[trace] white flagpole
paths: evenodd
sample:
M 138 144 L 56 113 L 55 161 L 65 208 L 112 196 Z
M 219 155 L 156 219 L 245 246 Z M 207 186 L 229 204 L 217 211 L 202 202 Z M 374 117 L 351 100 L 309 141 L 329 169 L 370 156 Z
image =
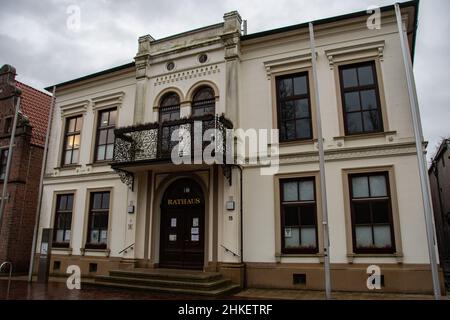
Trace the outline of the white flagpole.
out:
M 35 222 L 33 234 L 32 247 L 30 261 L 28 276 L 28 281 L 32 282 L 35 255 L 36 251 L 36 245 L 38 236 L 39 228 L 40 216 L 42 203 L 43 187 L 43 181 L 45 173 L 48 153 L 49 140 L 50 136 L 53 111 L 56 100 L 56 88 L 54 85 L 52 93 L 52 101 L 49 110 L 46 135 L 43 155 L 41 171 L 40 176 L 40 181 L 38 195 L 38 202 L 37 206 Z
M 434 240 L 435 236 L 433 224 L 433 211 L 430 200 L 431 198 L 427 173 L 426 156 L 423 149 L 423 133 L 420 118 L 420 113 L 413 71 L 412 61 L 408 44 L 405 32 L 404 33 L 400 7 L 398 3 L 396 3 L 395 8 L 400 39 L 406 75 L 413 125 L 415 139 L 418 159 L 422 196 L 424 207 L 424 211 L 426 227 L 428 247 L 434 292 L 435 299 L 440 301 L 440 286 Z
M 321 200 L 323 220 L 322 222 L 323 226 L 324 256 L 324 264 L 325 284 L 326 298 L 331 300 L 331 282 L 330 259 L 330 254 L 329 250 L 330 246 L 329 235 L 328 217 L 327 196 L 326 189 L 325 168 L 324 149 L 323 145 L 322 126 L 321 121 L 320 100 L 318 88 L 317 63 L 316 60 L 317 56 L 316 51 L 313 24 L 309 22 L 310 41 L 313 75 L 315 91 L 316 109 L 316 120 L 318 144 L 319 156 L 320 183 L 321 195 Z

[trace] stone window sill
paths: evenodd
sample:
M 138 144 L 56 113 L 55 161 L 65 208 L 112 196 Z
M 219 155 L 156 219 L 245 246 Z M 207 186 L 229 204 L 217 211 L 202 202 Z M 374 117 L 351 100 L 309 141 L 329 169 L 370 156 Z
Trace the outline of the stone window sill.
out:
M 347 254 L 348 261 L 349 263 L 353 263 L 355 258 L 395 258 L 399 264 L 403 263 L 403 254 L 399 253 L 389 254 L 360 254 L 350 253 L 352 254 Z
M 73 170 L 79 168 L 83 166 L 79 165 L 66 165 L 68 166 L 56 167 L 55 166 L 54 170 L 63 171 Z
M 110 249 L 98 249 L 84 248 L 80 248 L 81 255 L 83 256 L 87 253 L 91 252 L 92 253 L 104 253 L 106 257 L 109 257 L 110 255 Z
M 318 258 L 321 263 L 323 263 L 325 255 L 323 253 L 311 254 L 290 254 L 276 253 L 275 256 L 277 263 L 281 262 L 281 259 L 284 258 Z
M 398 133 L 395 131 L 388 131 L 386 132 L 380 132 L 374 133 L 360 134 L 343 136 L 335 137 L 334 136 L 333 140 L 341 140 L 348 141 L 365 139 L 374 138 L 380 138 L 384 137 L 385 138 L 387 137 L 396 135 Z

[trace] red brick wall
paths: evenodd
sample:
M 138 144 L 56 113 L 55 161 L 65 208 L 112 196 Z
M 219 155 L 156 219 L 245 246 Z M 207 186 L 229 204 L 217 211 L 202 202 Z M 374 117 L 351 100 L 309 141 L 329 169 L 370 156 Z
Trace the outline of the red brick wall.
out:
M 15 140 L 15 147 L 13 151 L 8 187 L 9 197 L 5 207 L 2 224 L 0 228 L 0 263 L 4 261 L 12 261 L 15 274 L 27 273 L 29 265 L 38 198 L 38 193 L 44 148 L 40 145 L 32 144 L 36 140 L 33 136 L 35 130 L 23 117 L 19 117 Z M 5 117 L 14 116 L 14 99 L 12 95 L 16 88 L 15 83 L 11 81 L 15 75 L 10 72 L 5 75 L 3 66 L 0 70 L 0 86 L 4 89 L 0 96 L 0 147 L 8 147 L 12 135 L 4 133 Z M 0 190 L 3 190 L 3 181 L 0 181 Z M 46 124 L 48 119 L 42 119 Z M 34 95 L 40 94 L 34 91 Z M 32 103 L 27 101 L 28 106 Z

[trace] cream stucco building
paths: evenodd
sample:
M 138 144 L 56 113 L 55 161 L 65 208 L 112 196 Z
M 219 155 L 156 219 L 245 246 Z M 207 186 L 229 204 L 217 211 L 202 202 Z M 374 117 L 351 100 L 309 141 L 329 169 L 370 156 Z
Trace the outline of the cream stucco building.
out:
M 132 63 L 57 85 L 39 228 L 54 228 L 51 273 L 64 273 L 68 265 L 78 264 L 85 277 L 107 275 L 113 270 L 196 269 L 205 272 L 219 272 L 236 283 L 250 287 L 324 289 L 324 249 L 317 141 L 316 110 L 308 23 L 247 35 L 241 33 L 241 18 L 236 11 L 224 15 L 223 22 L 158 40 L 148 35 L 139 38 L 137 55 Z M 329 215 L 332 290 L 366 291 L 367 266 L 379 265 L 383 276 L 382 291 L 401 292 L 432 292 L 432 285 L 417 161 L 405 74 L 394 9 L 392 5 L 381 9 L 381 29 L 367 28 L 368 13 L 362 12 L 314 22 L 317 51 L 318 81 L 325 152 L 327 199 Z M 279 171 L 273 175 L 262 175 L 263 164 L 226 165 L 201 163 L 174 165 L 168 156 L 171 145 L 168 136 L 177 127 L 191 129 L 195 120 L 201 121 L 206 128 L 279 129 Z M 414 49 L 418 6 L 415 1 L 402 4 L 402 13 L 410 47 Z

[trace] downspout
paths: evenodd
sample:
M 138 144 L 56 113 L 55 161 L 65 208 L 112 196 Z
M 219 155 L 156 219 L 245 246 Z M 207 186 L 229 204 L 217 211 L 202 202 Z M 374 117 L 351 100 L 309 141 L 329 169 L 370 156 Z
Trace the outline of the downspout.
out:
M 234 165 L 239 169 L 240 173 L 240 262 L 243 266 L 244 270 L 243 277 L 243 286 L 245 289 L 247 285 L 246 276 L 246 269 L 244 261 L 243 252 L 244 252 L 243 247 L 243 195 L 243 168 L 239 165 Z

